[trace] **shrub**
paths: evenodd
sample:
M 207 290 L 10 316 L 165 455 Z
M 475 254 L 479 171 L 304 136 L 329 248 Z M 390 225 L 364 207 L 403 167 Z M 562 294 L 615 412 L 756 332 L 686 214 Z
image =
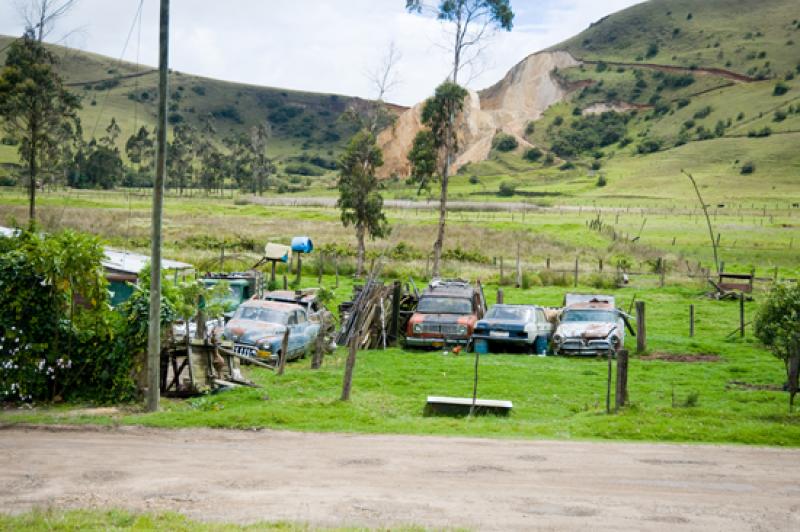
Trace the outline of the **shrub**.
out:
M 584 283 L 594 288 L 599 289 L 617 289 L 617 284 L 615 276 L 607 276 L 599 273 L 595 273 L 590 275 L 584 279 Z
M 551 150 L 561 157 L 572 157 L 581 153 L 595 150 L 619 142 L 626 133 L 629 115 L 610 111 L 604 113 L 577 118 L 571 122 L 569 128 L 563 128 L 551 133 L 552 143 Z
M 575 167 L 574 163 L 570 161 L 566 161 L 566 162 L 562 164 L 559 168 L 559 170 L 564 171 L 574 169 Z
M 504 181 L 499 185 L 498 195 L 504 197 L 510 197 L 514 195 L 517 187 L 516 183 L 508 181 Z
M 687 98 L 681 98 L 677 101 L 677 105 L 679 109 L 688 106 L 691 102 L 691 100 Z
M 643 154 L 647 154 L 655 152 L 661 149 L 663 144 L 663 140 L 653 138 L 649 138 L 644 140 L 637 145 L 637 149 L 638 153 Z
M 774 114 L 773 121 L 776 122 L 781 122 L 787 118 L 787 112 L 782 110 L 776 110 Z
M 785 94 L 789 91 L 789 86 L 782 82 L 778 82 L 775 86 L 773 90 L 773 96 L 781 96 Z
M 492 141 L 492 148 L 502 152 L 508 152 L 514 150 L 518 147 L 518 142 L 516 138 L 512 135 L 500 132 L 495 135 Z
M 474 175 L 473 175 L 469 177 L 469 183 L 473 185 L 476 185 L 480 183 L 478 176 Z
M 797 332 L 800 328 L 800 285 L 776 284 L 771 290 L 767 298 L 757 312 L 754 324 L 755 335 L 762 343 L 770 349 L 775 356 L 784 362 L 788 377 L 789 369 L 788 360 L 792 354 L 800 352 L 800 338 Z
M 556 116 L 553 121 L 552 124 L 555 126 L 560 126 L 563 124 L 564 120 L 562 116 Z
M 645 57 L 649 59 L 655 57 L 659 52 L 659 48 L 657 43 L 653 42 L 649 44 L 646 52 Z
M 572 279 L 568 279 L 565 273 L 559 273 L 548 270 L 538 272 L 538 276 L 543 286 L 558 286 L 563 287 L 570 286 L 572 282 Z
M 604 187 L 607 185 L 607 181 L 606 177 L 602 174 L 600 174 L 596 182 L 596 186 L 599 187 Z
M 545 157 L 544 161 L 545 165 L 551 165 L 556 161 L 552 152 L 548 152 L 545 156 Z
M 535 125 L 534 121 L 529 121 L 526 126 L 525 131 L 525 135 L 528 136 L 534 133 L 535 131 Z
M 597 171 L 598 170 L 601 168 L 602 164 L 600 160 L 593 160 L 590 166 L 591 170 Z
M 751 161 L 742 165 L 740 172 L 744 175 L 753 174 L 755 171 L 755 164 Z
M 703 119 L 710 115 L 712 111 L 713 110 L 711 106 L 705 106 L 694 113 L 693 118 L 697 120 Z
M 200 85 L 195 85 L 191 87 L 192 91 L 199 96 L 205 96 L 206 94 L 206 89 L 204 86 Z
M 543 154 L 543 153 L 540 149 L 533 147 L 535 148 L 530 148 L 525 151 L 523 158 L 531 162 L 535 162 L 540 160 Z
M 750 130 L 748 133 L 748 137 L 760 138 L 761 137 L 769 137 L 772 133 L 772 129 L 766 126 L 759 130 Z

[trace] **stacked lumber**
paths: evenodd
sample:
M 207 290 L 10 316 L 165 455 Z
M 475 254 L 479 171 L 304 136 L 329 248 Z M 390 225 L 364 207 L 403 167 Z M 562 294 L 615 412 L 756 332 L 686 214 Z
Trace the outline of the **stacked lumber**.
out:
M 392 293 L 392 288 L 370 278 L 358 293 L 342 323 L 342 327 L 337 340 L 337 345 L 349 345 L 354 340 L 360 349 L 372 349 L 385 347 L 388 339 L 389 324 L 391 315 Z

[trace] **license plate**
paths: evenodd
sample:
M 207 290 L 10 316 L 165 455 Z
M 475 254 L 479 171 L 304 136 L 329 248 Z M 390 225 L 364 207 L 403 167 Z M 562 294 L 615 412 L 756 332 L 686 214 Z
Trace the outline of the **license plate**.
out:
M 444 343 L 442 342 L 432 342 L 432 347 L 439 348 L 443 347 L 444 345 Z
M 509 337 L 509 332 L 507 331 L 490 331 L 490 336 L 492 337 L 496 337 L 505 338 Z

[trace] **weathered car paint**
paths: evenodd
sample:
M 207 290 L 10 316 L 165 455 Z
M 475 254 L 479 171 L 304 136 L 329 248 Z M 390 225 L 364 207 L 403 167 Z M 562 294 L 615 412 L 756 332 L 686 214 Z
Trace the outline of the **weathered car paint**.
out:
M 623 347 L 625 326 L 623 314 L 608 301 L 594 300 L 574 304 L 564 309 L 561 314 L 559 323 L 553 336 L 554 353 L 559 354 L 567 354 L 597 356 L 617 351 Z M 613 313 L 614 321 L 569 321 L 565 319 L 571 311 L 603 311 Z
M 455 281 L 451 282 L 434 280 L 422 294 L 418 311 L 414 313 L 407 324 L 406 337 L 406 345 L 413 347 L 442 347 L 446 345 L 468 345 L 477 322 L 482 315 L 484 308 L 480 291 L 465 281 Z M 419 310 L 424 301 L 435 301 L 439 298 L 451 301 L 456 301 L 470 309 L 468 313 L 423 312 Z
M 543 308 L 530 305 L 504 305 L 500 304 L 493 307 L 486 316 L 492 315 L 494 310 L 529 310 L 528 320 L 522 318 L 516 319 L 512 317 L 496 318 L 485 318 L 477 322 L 473 336 L 474 341 L 482 340 L 491 344 L 522 346 L 534 350 L 539 354 L 545 354 L 552 332 L 553 326 L 547 319 Z

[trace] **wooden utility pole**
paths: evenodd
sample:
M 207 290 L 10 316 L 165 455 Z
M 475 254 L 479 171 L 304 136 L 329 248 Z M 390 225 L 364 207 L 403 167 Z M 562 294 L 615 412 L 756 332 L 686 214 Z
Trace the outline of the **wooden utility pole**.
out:
M 148 341 L 147 374 L 148 389 L 147 394 L 147 410 L 153 412 L 158 410 L 160 397 L 159 378 L 161 343 L 160 301 L 161 297 L 161 245 L 163 200 L 166 163 L 168 78 L 169 22 L 169 0 L 160 0 L 159 69 L 159 93 L 156 173 L 153 189 L 153 198 L 151 232 L 151 272 Z

